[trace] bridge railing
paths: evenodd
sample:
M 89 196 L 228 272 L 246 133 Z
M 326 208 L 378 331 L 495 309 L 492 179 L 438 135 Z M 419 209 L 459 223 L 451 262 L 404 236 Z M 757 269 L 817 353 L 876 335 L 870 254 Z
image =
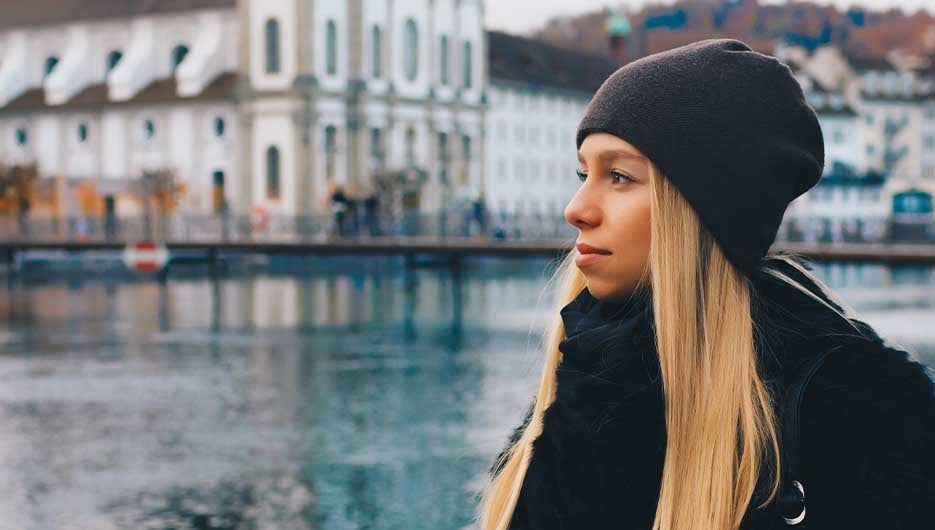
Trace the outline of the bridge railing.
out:
M 330 240 L 334 238 L 397 237 L 481 238 L 530 241 L 541 240 L 574 239 L 578 232 L 561 217 L 512 214 L 489 214 L 483 218 L 450 213 L 414 213 L 397 216 L 340 218 L 327 214 L 271 215 L 265 216 L 230 214 L 180 214 L 144 216 L 89 216 L 43 217 L 31 215 L 0 215 L 0 244 L 18 242 L 48 243 L 83 242 L 96 243 L 122 243 L 146 240 L 201 243 L 282 241 L 293 242 Z M 777 241 L 795 243 L 885 243 L 889 242 L 935 244 L 935 222 L 895 222 L 891 219 L 855 220 L 842 224 L 819 218 L 802 219 L 792 218 L 784 220 L 777 235 Z
M 331 215 L 319 214 L 284 215 L 185 214 L 122 217 L 96 216 L 41 217 L 35 216 L 0 216 L 0 244 L 21 241 L 50 243 L 61 242 L 87 242 L 100 243 L 150 240 L 179 242 L 310 241 L 338 238 L 426 236 L 445 238 L 545 239 L 574 237 L 577 231 L 561 219 L 551 219 L 510 214 L 489 216 L 483 220 L 450 213 L 425 214 L 421 213 L 358 219 L 350 218 L 338 219 Z

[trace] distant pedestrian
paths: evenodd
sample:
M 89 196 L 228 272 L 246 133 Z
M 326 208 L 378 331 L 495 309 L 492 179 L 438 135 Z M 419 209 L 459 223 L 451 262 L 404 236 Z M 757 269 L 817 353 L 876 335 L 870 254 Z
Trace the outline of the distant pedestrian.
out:
M 482 234 L 486 234 L 486 212 L 484 203 L 482 199 L 479 198 L 472 201 L 472 206 L 473 218 L 477 226 L 477 233 Z
M 367 196 L 364 201 L 365 219 L 364 223 L 369 235 L 374 236 L 382 235 L 379 216 L 379 195 L 375 192 Z
M 360 212 L 359 204 L 360 202 L 358 198 L 354 196 L 349 196 L 347 199 L 347 235 L 355 236 L 359 234 L 359 210 Z
M 336 235 L 342 238 L 345 234 L 345 220 L 348 208 L 348 201 L 343 189 L 339 186 L 334 189 L 331 198 L 331 207 L 334 218 L 334 222 L 332 235 Z

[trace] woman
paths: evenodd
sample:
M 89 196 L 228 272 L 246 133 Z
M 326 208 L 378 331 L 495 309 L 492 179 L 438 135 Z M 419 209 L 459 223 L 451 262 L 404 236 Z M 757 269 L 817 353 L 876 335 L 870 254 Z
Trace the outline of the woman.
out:
M 556 271 L 559 299 L 555 320 L 545 338 L 546 358 L 539 388 L 524 421 L 492 467 L 476 513 L 481 530 L 570 529 L 725 530 L 738 528 L 903 529 L 931 528 L 935 509 L 935 398 L 931 376 L 906 350 L 886 342 L 842 303 L 793 255 L 768 251 L 787 205 L 819 181 L 824 165 L 823 139 L 817 118 L 787 66 L 735 39 L 708 39 L 630 62 L 605 81 L 589 104 L 577 130 L 580 187 L 565 210 L 565 219 L 579 230 L 577 245 Z M 798 425 L 785 425 L 781 405 L 805 370 L 823 354 L 829 355 L 806 387 Z M 783 484 L 792 477 L 802 484 L 806 503 L 793 513 L 779 499 Z M 796 477 L 785 476 L 794 450 L 782 437 L 789 428 L 797 432 L 799 465 Z

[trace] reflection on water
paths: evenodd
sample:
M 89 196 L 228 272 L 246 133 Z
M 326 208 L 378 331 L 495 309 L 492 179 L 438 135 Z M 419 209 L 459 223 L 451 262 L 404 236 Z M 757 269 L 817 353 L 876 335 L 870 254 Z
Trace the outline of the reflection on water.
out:
M 548 260 L 471 260 L 459 275 L 442 268 L 407 273 L 396 259 L 340 260 L 332 258 L 275 263 L 262 273 L 183 271 L 162 283 L 112 275 L 11 279 L 0 299 L 0 501 L 0 528 L 73 529 L 293 528 L 300 529 L 457 529 L 467 526 L 484 473 L 535 388 L 539 370 L 538 337 L 548 315 L 548 300 L 542 292 Z M 935 322 L 935 274 L 932 267 L 818 266 L 816 271 L 882 333 L 915 348 L 930 365 L 935 357 L 935 330 L 921 324 Z

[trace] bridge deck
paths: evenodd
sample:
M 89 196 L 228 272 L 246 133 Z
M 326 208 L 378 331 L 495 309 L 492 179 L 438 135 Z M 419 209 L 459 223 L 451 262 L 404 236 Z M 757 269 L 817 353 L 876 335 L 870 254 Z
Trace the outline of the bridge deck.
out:
M 532 241 L 423 237 L 360 237 L 351 238 L 325 238 L 299 241 L 277 240 L 203 241 L 191 240 L 162 242 L 171 250 L 205 250 L 276 254 L 428 254 L 507 256 L 558 256 L 570 250 L 575 240 L 542 240 Z M 773 249 L 790 251 L 814 260 L 935 263 L 935 244 L 864 243 L 779 243 L 774 244 Z M 0 251 L 13 252 L 32 250 L 58 250 L 77 251 L 118 250 L 126 247 L 127 241 L 10 241 L 0 242 Z

